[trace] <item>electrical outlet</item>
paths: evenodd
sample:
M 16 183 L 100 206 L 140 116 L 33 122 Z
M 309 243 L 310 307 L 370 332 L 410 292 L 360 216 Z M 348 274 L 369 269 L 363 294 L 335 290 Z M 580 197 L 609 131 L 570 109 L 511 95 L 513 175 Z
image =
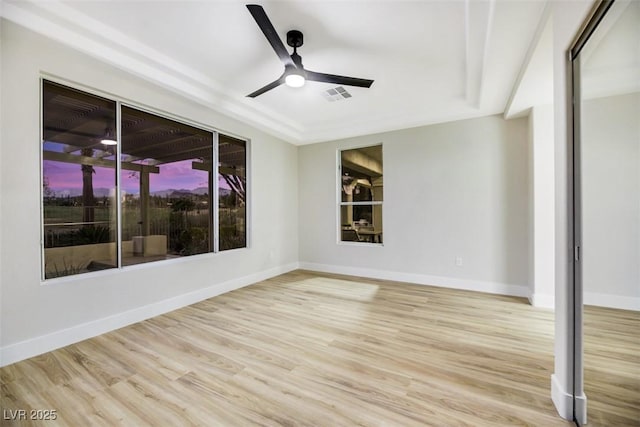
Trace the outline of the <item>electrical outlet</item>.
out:
M 459 256 L 455 258 L 455 262 L 456 266 L 461 266 L 463 265 L 463 261 L 462 257 L 459 257 Z

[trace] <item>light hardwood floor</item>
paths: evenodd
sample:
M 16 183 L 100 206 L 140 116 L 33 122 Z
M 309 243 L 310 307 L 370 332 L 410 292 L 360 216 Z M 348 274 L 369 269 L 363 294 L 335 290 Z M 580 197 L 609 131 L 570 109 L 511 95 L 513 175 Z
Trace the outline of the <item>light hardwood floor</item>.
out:
M 584 307 L 584 388 L 587 399 L 587 411 L 588 427 L 630 426 L 640 426 L 640 312 L 589 306 Z
M 553 313 L 531 307 L 524 299 L 390 282 L 296 271 L 34 358 L 0 369 L 1 403 L 3 410 L 56 409 L 58 419 L 38 425 L 99 426 L 170 426 L 191 425 L 214 426 L 278 425 L 349 426 L 353 425 L 390 426 L 493 426 L 500 425 L 573 426 L 557 416 L 550 400 L 550 376 L 553 365 Z M 5 420 L 3 425 L 33 425 Z

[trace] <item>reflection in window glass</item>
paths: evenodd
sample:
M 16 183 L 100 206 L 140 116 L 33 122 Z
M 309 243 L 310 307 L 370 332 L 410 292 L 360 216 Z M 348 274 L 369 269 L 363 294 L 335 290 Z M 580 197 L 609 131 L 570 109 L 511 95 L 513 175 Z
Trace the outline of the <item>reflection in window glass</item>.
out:
M 213 169 L 213 133 L 152 114 L 122 106 L 121 190 L 122 210 L 122 264 L 128 265 L 170 258 L 204 253 L 212 251 L 210 199 Z
M 340 187 L 341 197 L 340 207 L 341 241 L 351 241 L 371 243 L 382 243 L 382 211 L 383 189 L 382 145 L 346 150 L 340 152 L 340 168 L 341 182 Z
M 115 102 L 45 81 L 43 85 L 43 139 L 42 144 L 43 170 L 43 229 L 45 278 L 61 277 L 90 271 L 117 267 L 116 238 L 116 206 L 115 199 L 116 169 L 113 146 L 102 143 L 104 139 L 116 139 Z
M 219 167 L 218 180 L 219 202 L 219 250 L 225 250 L 246 247 L 246 199 L 247 195 L 246 186 L 246 142 L 220 134 L 218 143 L 219 151 L 218 157 Z
M 84 92 L 42 80 L 42 229 L 44 278 L 48 279 L 148 262 L 245 247 L 247 243 L 246 211 L 247 197 L 247 142 L 224 135 L 219 135 L 216 156 L 214 132 L 205 130 Z M 213 199 L 218 191 L 218 200 Z

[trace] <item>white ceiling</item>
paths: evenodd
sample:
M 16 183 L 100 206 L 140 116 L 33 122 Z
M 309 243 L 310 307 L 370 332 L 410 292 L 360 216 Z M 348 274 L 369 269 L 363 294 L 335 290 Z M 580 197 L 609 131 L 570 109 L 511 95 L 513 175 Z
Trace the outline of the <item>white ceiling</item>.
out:
M 303 144 L 422 125 L 503 113 L 522 74 L 523 64 L 531 59 L 531 47 L 541 36 L 546 2 L 537 0 L 387 1 L 260 1 L 282 40 L 288 30 L 297 29 L 304 33 L 305 43 L 298 51 L 306 68 L 321 72 L 374 79 L 371 89 L 345 87 L 354 97 L 331 103 L 322 96 L 322 92 L 335 86 L 310 81 L 301 89 L 281 86 L 254 99 L 244 96 L 280 77 L 283 67 L 242 1 L 27 1 L 5 0 L 1 8 L 4 17 L 108 62 L 295 144 Z
M 610 8 L 582 50 L 579 56 L 581 77 L 580 87 L 582 100 L 640 92 L 640 0 L 616 0 Z M 532 105 L 545 105 L 553 103 L 553 44 L 551 20 L 546 18 L 551 12 L 550 8 L 546 7 L 519 77 L 505 111 L 505 117 L 510 118 L 526 115 Z

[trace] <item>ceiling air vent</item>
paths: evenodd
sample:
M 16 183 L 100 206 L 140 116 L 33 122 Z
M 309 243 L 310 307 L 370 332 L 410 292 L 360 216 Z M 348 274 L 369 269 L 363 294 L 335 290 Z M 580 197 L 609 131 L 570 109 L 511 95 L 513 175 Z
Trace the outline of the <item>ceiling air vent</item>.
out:
M 353 97 L 343 86 L 339 86 L 334 88 L 326 90 L 327 91 L 322 92 L 323 96 L 330 102 L 339 101 L 345 99 Z

